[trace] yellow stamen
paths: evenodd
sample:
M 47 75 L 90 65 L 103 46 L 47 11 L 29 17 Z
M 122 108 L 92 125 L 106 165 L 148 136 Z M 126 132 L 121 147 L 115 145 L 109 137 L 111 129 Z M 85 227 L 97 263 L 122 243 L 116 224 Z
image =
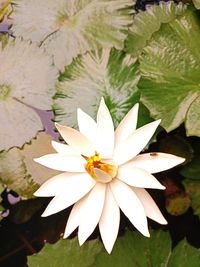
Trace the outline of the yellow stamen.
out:
M 95 152 L 95 154 L 93 156 L 89 157 L 82 155 L 82 156 L 86 161 L 85 168 L 88 173 L 93 177 L 91 178 L 97 179 L 97 178 L 94 172 L 94 168 L 97 168 L 105 172 L 110 175 L 111 178 L 114 178 L 116 176 L 117 172 L 117 166 L 113 165 L 103 162 L 102 161 L 102 160 L 97 152 Z

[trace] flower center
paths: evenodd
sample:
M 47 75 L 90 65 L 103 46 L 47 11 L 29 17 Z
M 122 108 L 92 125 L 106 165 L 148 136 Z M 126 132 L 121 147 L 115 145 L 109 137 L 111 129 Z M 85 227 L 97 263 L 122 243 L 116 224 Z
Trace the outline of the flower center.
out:
M 102 161 L 102 160 L 97 152 L 95 152 L 95 154 L 93 156 L 89 157 L 82 155 L 83 157 L 86 161 L 85 167 L 86 171 L 90 174 L 92 178 L 100 182 L 102 182 L 106 183 L 111 181 L 116 176 L 117 172 L 117 166 L 110 164 L 107 163 Z M 110 176 L 108 180 L 103 181 L 97 177 L 94 171 L 95 168 L 100 170 L 106 173 Z
M 0 85 L 0 100 L 5 100 L 9 97 L 11 90 L 11 88 L 9 86 L 5 85 Z

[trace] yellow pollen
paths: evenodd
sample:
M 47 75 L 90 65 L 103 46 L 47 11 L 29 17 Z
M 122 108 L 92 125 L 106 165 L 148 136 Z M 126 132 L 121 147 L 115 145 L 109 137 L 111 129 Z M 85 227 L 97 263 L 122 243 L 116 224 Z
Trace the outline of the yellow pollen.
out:
M 95 154 L 93 156 L 89 157 L 82 155 L 82 156 L 86 161 L 85 168 L 88 173 L 92 176 L 92 178 L 96 179 L 97 178 L 94 172 L 94 168 L 97 168 L 105 172 L 110 175 L 111 178 L 114 178 L 116 176 L 117 172 L 117 166 L 102 162 L 100 157 L 98 153 L 96 151 Z

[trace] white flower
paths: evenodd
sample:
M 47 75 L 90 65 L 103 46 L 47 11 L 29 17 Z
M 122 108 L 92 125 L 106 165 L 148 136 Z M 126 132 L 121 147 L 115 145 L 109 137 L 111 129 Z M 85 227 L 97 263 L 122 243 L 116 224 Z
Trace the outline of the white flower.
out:
M 147 217 L 161 224 L 167 223 L 152 198 L 144 188 L 165 189 L 150 173 L 156 173 L 173 167 L 183 162 L 184 159 L 173 155 L 161 153 L 150 153 L 137 155 L 145 147 L 155 131 L 161 120 L 150 123 L 136 130 L 138 107 L 138 103 L 134 106 L 120 123 L 115 132 L 112 119 L 103 99 L 102 99 L 98 110 L 96 122 L 88 115 L 78 108 L 78 123 L 80 132 L 72 128 L 56 124 L 58 130 L 68 145 L 52 142 L 53 147 L 59 153 L 46 155 L 35 160 L 48 167 L 65 172 L 52 178 L 41 186 L 34 194 L 41 197 L 54 196 L 53 200 L 49 204 L 42 216 L 48 216 L 64 209 L 75 203 L 69 216 L 64 235 L 64 238 L 68 237 L 78 226 L 78 238 L 81 246 L 90 235 L 91 235 L 98 223 L 102 239 L 106 249 L 110 253 L 118 234 L 120 218 L 120 208 L 136 228 L 145 236 L 149 236 L 147 221 Z
M 21 146 L 35 136 L 39 130 L 43 130 L 43 126 L 39 116 L 31 107 L 43 110 L 47 110 L 51 109 L 52 101 L 52 97 L 55 92 L 55 85 L 58 73 L 52 65 L 52 61 L 50 57 L 45 54 L 43 50 L 30 42 L 19 39 L 8 38 L 9 40 L 0 42 L 0 120 L 4 127 L 1 127 L 0 136 L 0 150 L 7 149 L 14 146 Z

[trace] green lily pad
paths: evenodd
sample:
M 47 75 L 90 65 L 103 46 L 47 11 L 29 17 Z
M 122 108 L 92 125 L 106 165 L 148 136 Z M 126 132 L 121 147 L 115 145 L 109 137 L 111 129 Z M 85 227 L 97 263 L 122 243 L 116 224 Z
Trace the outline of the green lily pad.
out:
M 93 266 L 96 257 L 101 250 L 102 246 L 99 240 L 91 241 L 87 242 L 81 247 L 79 246 L 77 238 L 70 240 L 61 240 L 54 245 L 46 244 L 44 248 L 38 254 L 28 257 L 28 267 L 62 267 L 66 266 L 73 267 L 84 267 Z
M 96 119 L 96 113 L 102 96 L 103 96 L 112 116 L 115 126 L 117 126 L 120 121 L 129 110 L 139 99 L 139 94 L 137 85 L 140 75 L 138 72 L 138 65 L 137 60 L 124 52 L 113 49 L 105 49 L 88 53 L 78 58 L 65 70 L 64 74 L 60 77 L 60 81 L 57 87 L 57 92 L 55 98 L 55 103 L 53 107 L 56 121 L 72 127 L 77 127 L 77 108 L 81 108 L 91 116 Z
M 65 66 L 70 64 L 77 55 L 85 53 L 86 51 L 95 49 L 101 46 L 108 48 L 113 46 L 118 49 L 122 49 L 124 45 L 124 41 L 127 35 L 128 26 L 132 23 L 132 17 L 134 1 L 130 0 L 116 0 L 112 1 L 108 0 L 85 0 L 79 1 L 75 0 L 69 1 L 62 0 L 45 2 L 43 3 L 39 0 L 32 0 L 27 2 L 26 0 L 15 0 L 14 10 L 12 16 L 13 25 L 12 29 L 15 36 L 21 36 L 27 40 L 32 40 L 33 42 L 42 43 L 42 45 L 49 54 L 53 55 L 55 64 L 58 68 L 63 71 Z
M 178 266 L 182 267 L 186 267 L 190 266 L 191 267 L 195 267 L 199 266 L 200 258 L 200 249 L 195 248 L 188 244 L 186 240 L 183 240 L 176 246 L 172 253 L 168 263 L 167 267 L 178 267 Z
M 200 82 L 199 74 L 200 70 L 200 20 L 197 12 L 192 9 L 188 8 L 183 14 L 176 17 L 167 23 L 161 23 L 160 27 L 157 31 L 153 33 L 143 49 L 139 58 L 142 77 L 138 85 L 141 91 L 141 102 L 150 110 L 150 114 L 156 119 L 162 119 L 161 125 L 169 132 L 178 127 L 181 123 L 185 122 L 186 131 L 188 136 L 195 135 L 200 137 L 200 131 L 199 122 L 197 122 L 197 117 L 200 112 L 199 100 L 200 92 L 199 84 Z M 143 21 L 147 28 L 149 21 Z
M 171 240 L 168 232 L 160 231 L 151 231 L 151 238 L 144 238 L 140 233 L 127 231 L 124 236 L 118 238 L 111 254 L 109 255 L 105 250 L 99 240 L 88 241 L 79 248 L 77 238 L 70 240 L 61 240 L 54 245 L 46 244 L 43 250 L 36 255 L 30 256 L 28 258 L 28 263 L 30 267 L 61 267 L 65 266 L 74 267 L 100 267 L 104 266 L 135 267 L 175 267 L 179 266 L 184 267 L 197 267 L 199 263 L 200 251 L 197 249 L 191 246 L 184 240 L 177 245 L 173 251 L 171 251 Z
M 187 179 L 183 181 L 183 182 L 185 189 L 189 196 L 191 200 L 191 207 L 193 208 L 194 214 L 198 215 L 200 219 L 200 180 L 198 181 L 194 181 Z
M 178 5 L 171 1 L 167 2 L 160 2 L 159 5 L 152 5 L 147 7 L 145 11 L 140 11 L 134 18 L 133 23 L 129 29 L 128 37 L 125 42 L 125 47 L 126 51 L 134 56 L 140 55 L 143 49 L 148 43 L 152 36 L 154 32 L 158 31 L 163 23 L 168 23 L 184 13 L 187 7 L 180 2 Z
M 118 238 L 118 239 L 110 256 L 103 250 L 98 256 L 94 265 L 94 267 L 109 266 L 132 267 L 137 267 L 135 266 L 144 267 L 149 267 L 147 266 L 157 267 L 166 266 L 169 256 L 171 252 L 171 241 L 168 233 L 163 231 L 151 231 L 151 237 L 149 238 L 144 237 L 138 232 L 133 232 L 127 231 L 125 236 Z

